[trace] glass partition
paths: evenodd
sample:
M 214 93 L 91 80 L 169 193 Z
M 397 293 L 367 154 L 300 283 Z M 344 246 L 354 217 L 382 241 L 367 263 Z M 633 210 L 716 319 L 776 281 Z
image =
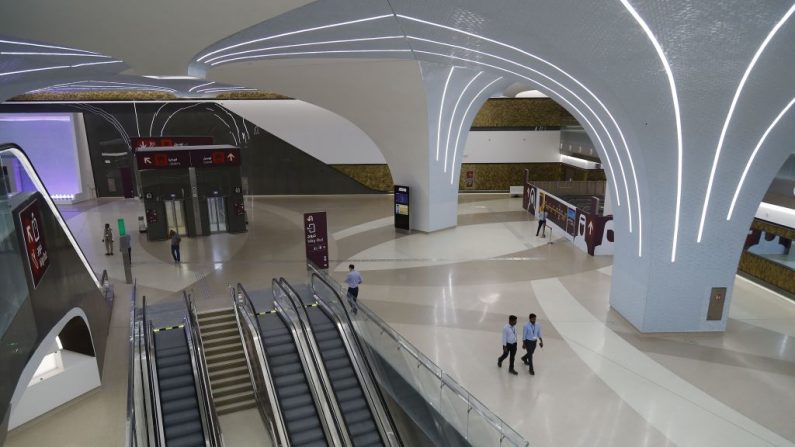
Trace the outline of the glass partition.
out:
M 484 405 L 392 328 L 365 305 L 356 302 L 355 311 L 349 299 L 343 299 L 346 295 L 341 285 L 325 271 L 317 269 L 310 264 L 311 285 L 316 295 L 336 312 L 348 313 L 354 329 L 365 347 L 371 349 L 368 355 L 373 356 L 375 352 L 410 386 L 420 393 L 441 418 L 440 425 L 446 424 L 453 428 L 472 445 L 529 447 L 529 442 L 524 439 Z M 389 376 L 382 371 L 374 370 L 379 383 L 387 389 L 391 388 Z

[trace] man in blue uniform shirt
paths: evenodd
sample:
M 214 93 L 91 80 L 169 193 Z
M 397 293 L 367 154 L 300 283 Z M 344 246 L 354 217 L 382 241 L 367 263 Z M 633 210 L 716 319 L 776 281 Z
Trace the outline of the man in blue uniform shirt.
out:
M 502 331 L 502 337 L 503 353 L 498 359 L 498 367 L 501 367 L 504 359 L 510 355 L 509 364 L 509 373 L 515 375 L 519 374 L 514 370 L 514 362 L 517 349 L 517 339 L 515 326 L 518 318 L 514 315 L 510 315 L 508 322 L 504 327 Z
M 521 359 L 525 364 L 529 366 L 529 374 L 534 375 L 533 359 L 532 358 L 537 345 L 543 349 L 543 341 L 541 335 L 540 325 L 536 323 L 536 315 L 532 312 L 529 316 L 529 322 L 524 325 L 523 330 L 523 347 L 527 352 Z

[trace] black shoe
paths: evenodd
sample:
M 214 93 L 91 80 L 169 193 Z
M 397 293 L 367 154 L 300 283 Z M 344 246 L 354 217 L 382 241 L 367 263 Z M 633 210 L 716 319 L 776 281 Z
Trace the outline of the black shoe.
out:
M 522 360 L 522 361 L 525 365 L 529 365 L 529 361 L 525 358 L 520 359 Z
M 514 375 L 518 375 L 518 372 L 512 369 L 513 370 L 509 370 L 509 373 Z
M 497 365 L 500 369 L 502 365 L 502 359 L 501 361 L 498 357 Z
M 529 372 L 530 375 L 535 375 L 535 374 L 534 370 L 530 369 Z

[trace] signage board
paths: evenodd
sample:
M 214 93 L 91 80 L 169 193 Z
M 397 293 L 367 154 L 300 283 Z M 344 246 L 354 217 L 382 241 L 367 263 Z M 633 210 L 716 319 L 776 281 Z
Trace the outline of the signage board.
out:
M 192 150 L 188 149 L 162 150 L 154 150 L 140 151 L 135 154 L 138 170 L 151 169 L 178 168 L 201 167 L 234 166 L 240 166 L 240 149 L 229 147 L 227 148 L 201 149 Z
M 405 230 L 410 230 L 410 187 L 399 185 L 394 185 L 394 227 Z
M 137 152 L 136 155 L 137 166 L 139 170 L 150 169 L 179 168 L 186 168 L 190 167 L 190 153 L 187 151 L 176 151 L 162 150 L 164 151 Z
M 191 163 L 192 167 L 234 166 L 240 166 L 240 150 L 237 148 L 220 148 L 218 149 L 196 150 L 190 151 Z
M 327 269 L 329 265 L 328 260 L 328 244 L 327 229 L 326 212 L 317 212 L 313 213 L 304 213 L 304 220 L 306 257 L 319 268 L 323 269 Z
M 38 284 L 50 265 L 46 244 L 44 232 L 44 223 L 40 212 L 38 200 L 34 200 L 21 211 L 18 215 L 23 236 L 25 250 L 27 257 L 29 269 L 34 289 L 37 288 Z
M 167 137 L 131 137 L 130 142 L 133 152 L 140 148 L 153 147 L 189 146 L 209 145 L 213 144 L 213 136 L 171 136 Z

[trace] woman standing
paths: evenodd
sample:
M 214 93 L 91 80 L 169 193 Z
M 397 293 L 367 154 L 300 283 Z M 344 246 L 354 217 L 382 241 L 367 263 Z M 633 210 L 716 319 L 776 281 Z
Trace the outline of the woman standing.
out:
M 104 242 L 106 250 L 106 255 L 113 255 L 113 235 L 112 230 L 109 224 L 110 223 L 106 223 L 104 228 L 104 232 L 102 241 Z

